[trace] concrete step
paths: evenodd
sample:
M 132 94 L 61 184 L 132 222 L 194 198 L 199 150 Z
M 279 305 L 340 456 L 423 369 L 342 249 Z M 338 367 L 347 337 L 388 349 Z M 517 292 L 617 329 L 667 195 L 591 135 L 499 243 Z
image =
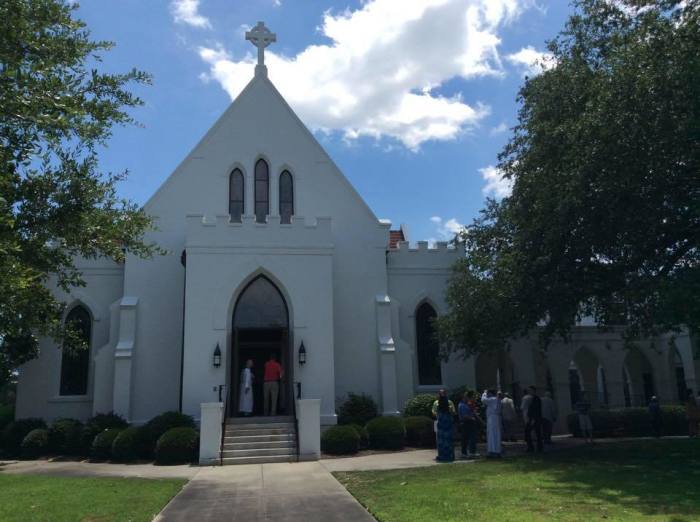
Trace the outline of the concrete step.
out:
M 227 424 L 225 428 L 226 431 L 238 431 L 255 430 L 280 429 L 284 429 L 293 431 L 295 428 L 294 423 L 263 423 L 261 424 Z
M 257 416 L 255 417 L 236 417 L 226 419 L 226 425 L 237 425 L 258 424 L 281 423 L 294 423 L 294 417 L 290 416 Z
M 230 442 L 224 441 L 223 447 L 224 451 L 231 450 L 269 449 L 291 449 L 296 451 L 296 441 L 292 440 L 286 440 L 284 441 L 273 441 L 251 442 Z
M 231 442 L 284 442 L 297 440 L 294 433 L 280 433 L 282 434 L 270 435 L 238 435 L 224 436 L 224 444 Z
M 296 462 L 297 458 L 296 455 L 288 455 L 286 456 L 271 456 L 249 457 L 225 457 L 221 460 L 223 465 L 259 464 L 266 463 Z
M 226 449 L 222 452 L 223 458 L 240 457 L 255 457 L 270 456 L 274 457 L 281 456 L 293 456 L 296 452 L 295 448 L 272 448 L 268 449 L 248 449 L 234 450 Z
M 279 435 L 294 434 L 295 432 L 293 429 L 291 430 L 284 428 L 271 428 L 269 429 L 256 429 L 234 430 L 227 429 L 224 433 L 224 437 L 243 436 L 251 436 L 274 435 Z

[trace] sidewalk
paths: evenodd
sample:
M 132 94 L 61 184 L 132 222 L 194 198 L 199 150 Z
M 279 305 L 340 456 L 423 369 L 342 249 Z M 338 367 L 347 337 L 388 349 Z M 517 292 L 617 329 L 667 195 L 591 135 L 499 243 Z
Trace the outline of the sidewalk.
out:
M 156 466 L 151 463 L 133 464 L 99 463 L 83 461 L 40 460 L 26 461 L 6 461 L 0 460 L 0 474 L 14 474 L 18 473 L 31 474 L 40 474 L 62 476 L 85 476 L 108 477 L 143 478 L 156 479 L 179 478 L 190 479 L 198 473 L 201 468 L 189 465 L 165 466 Z

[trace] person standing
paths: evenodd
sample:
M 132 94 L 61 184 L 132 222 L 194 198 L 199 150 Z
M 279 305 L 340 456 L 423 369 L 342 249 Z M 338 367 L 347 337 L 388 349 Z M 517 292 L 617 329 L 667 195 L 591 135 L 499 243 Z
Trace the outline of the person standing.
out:
M 551 392 L 547 391 L 544 397 L 541 398 L 542 406 L 542 427 L 544 443 L 548 445 L 552 445 L 552 436 L 553 426 L 558 417 L 558 413 L 556 404 L 553 399 Z
M 656 396 L 652 396 L 648 408 L 652 429 L 653 435 L 657 438 L 661 437 L 662 425 L 662 417 L 659 402 Z
M 240 378 L 239 399 L 239 412 L 246 416 L 250 416 L 253 411 L 253 381 L 254 377 L 252 373 L 253 361 L 249 359 L 246 362 L 246 367 L 242 370 Z
M 532 452 L 535 450 L 532 439 L 532 431 L 534 430 L 537 440 L 537 452 L 543 452 L 542 429 L 542 403 L 541 398 L 537 395 L 535 386 L 530 386 L 528 390 L 528 395 L 529 399 L 525 405 L 525 397 L 523 400 L 524 405 L 523 410 L 525 418 L 525 438 L 527 445 L 527 452 Z
M 462 458 L 476 458 L 478 455 L 476 449 L 478 427 L 476 413 L 473 407 L 474 400 L 474 391 L 469 391 L 463 395 L 463 397 L 458 406 L 458 410 L 461 432 L 461 454 Z
M 497 458 L 501 456 L 501 405 L 495 390 L 485 390 L 481 396 L 482 403 L 486 407 L 487 425 L 487 448 L 488 456 Z
M 515 408 L 514 402 L 509 393 L 505 393 L 501 401 L 501 411 L 503 427 L 503 440 L 505 441 L 516 442 L 515 434 L 514 432 L 517 415 Z
M 583 436 L 587 443 L 593 444 L 593 428 L 591 418 L 590 416 L 591 404 L 587 399 L 585 391 L 581 391 L 579 401 L 575 404 L 575 409 L 578 415 L 580 429 Z
M 277 362 L 275 354 L 271 354 L 264 366 L 264 382 L 263 386 L 264 408 L 264 415 L 276 416 L 280 382 L 283 377 L 283 370 L 281 365 Z
M 686 415 L 688 423 L 689 438 L 694 438 L 698 436 L 698 425 L 700 421 L 700 408 L 697 403 L 693 396 L 692 391 L 689 391 L 685 406 L 686 410 Z
M 438 453 L 435 460 L 441 462 L 450 462 L 454 461 L 453 427 L 454 423 L 455 407 L 451 400 L 448 399 L 446 390 L 441 389 L 438 395 L 438 399 L 433 403 L 432 412 L 433 416 L 436 420 L 437 444 L 437 449 Z

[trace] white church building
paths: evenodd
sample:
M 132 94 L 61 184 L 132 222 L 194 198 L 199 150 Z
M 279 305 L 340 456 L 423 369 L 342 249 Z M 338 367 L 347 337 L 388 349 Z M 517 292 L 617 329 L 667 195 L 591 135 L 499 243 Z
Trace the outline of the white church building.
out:
M 432 337 L 431 319 L 447 311 L 444 297 L 452 266 L 464 252 L 445 243 L 408 245 L 407 231 L 377 217 L 268 79 L 262 52 L 275 37 L 260 24 L 248 36 L 260 49 L 253 79 L 144 206 L 158 228 L 146 236 L 168 252 L 147 260 L 129 256 L 124 264 L 103 260 L 77 262 L 87 286 L 56 295 L 67 304 L 66 317 L 79 322 L 91 349 L 84 356 L 68 357 L 49 339 L 42 341 L 40 356 L 20 368 L 16 417 L 85 418 L 99 412 L 114 411 L 137 425 L 167 410 L 180 410 L 200 420 L 203 403 L 228 403 L 227 415 L 237 415 L 239 373 L 248 358 L 254 360 L 256 415 L 262 407 L 262 366 L 273 352 L 285 369 L 280 400 L 282 414 L 293 415 L 293 397 L 320 401 L 320 425 L 336 424 L 336 405 L 349 391 L 374 396 L 382 415 L 396 415 L 411 396 L 441 388 L 497 386 L 515 392 L 533 383 L 553 391 L 562 415 L 570 410 L 575 388 L 593 392 L 601 404 L 628 405 L 653 393 L 666 402 L 676 402 L 684 387 L 698 389 L 700 365 L 688 334 L 678 335 L 672 347 L 666 338 L 646 341 L 633 351 L 625 349 L 617 332 L 601 334 L 594 326 L 579 326 L 570 343 L 557 343 L 544 353 L 533 339 L 518 340 L 508 351 L 465 359 L 457 355 L 444 362 Z

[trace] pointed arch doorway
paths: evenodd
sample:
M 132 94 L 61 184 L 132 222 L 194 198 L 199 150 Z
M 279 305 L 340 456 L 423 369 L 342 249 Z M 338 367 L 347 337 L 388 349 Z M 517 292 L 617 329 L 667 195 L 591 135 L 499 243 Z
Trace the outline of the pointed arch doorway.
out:
M 282 294 L 274 283 L 263 274 L 253 279 L 243 290 L 237 299 L 232 318 L 231 375 L 231 401 L 229 415 L 238 416 L 241 374 L 248 360 L 253 360 L 253 415 L 263 415 L 263 398 L 264 364 L 274 354 L 284 369 L 284 374 L 280 387 L 277 411 L 278 415 L 291 415 L 290 400 L 291 396 L 292 368 L 291 348 L 289 329 L 289 315 L 286 302 Z

